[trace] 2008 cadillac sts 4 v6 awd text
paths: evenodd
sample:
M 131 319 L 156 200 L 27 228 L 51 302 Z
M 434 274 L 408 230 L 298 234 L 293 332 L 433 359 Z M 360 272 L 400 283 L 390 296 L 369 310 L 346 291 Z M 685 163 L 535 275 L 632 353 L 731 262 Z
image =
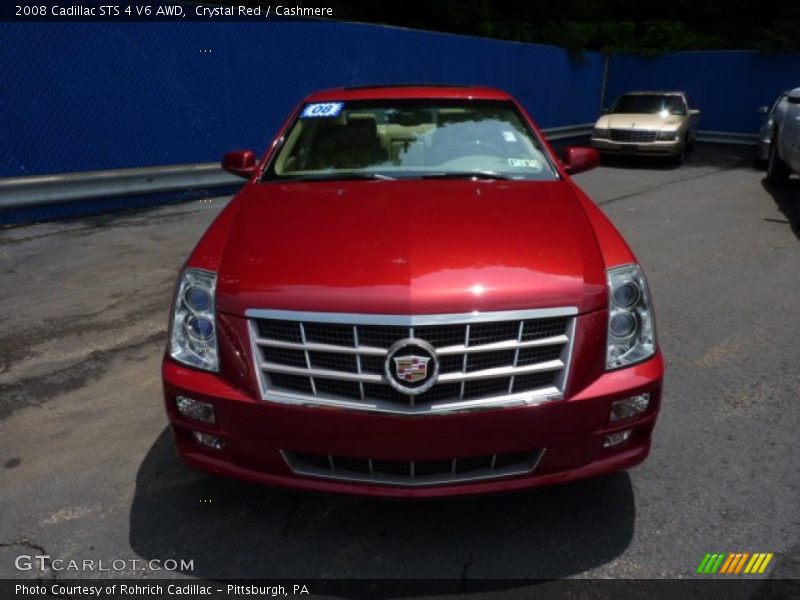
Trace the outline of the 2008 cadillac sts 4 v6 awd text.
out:
M 568 176 L 598 165 L 594 149 L 567 148 L 559 161 L 523 108 L 506 93 L 481 87 L 388 86 L 338 89 L 313 94 L 298 107 L 260 162 L 251 151 L 231 152 L 222 160 L 225 168 L 249 181 L 220 214 L 190 255 L 177 284 L 169 344 L 163 364 L 165 402 L 179 453 L 189 465 L 219 475 L 298 489 L 412 498 L 494 492 L 562 482 L 628 468 L 646 459 L 660 402 L 663 364 L 656 342 L 650 293 L 634 255 L 610 222 Z

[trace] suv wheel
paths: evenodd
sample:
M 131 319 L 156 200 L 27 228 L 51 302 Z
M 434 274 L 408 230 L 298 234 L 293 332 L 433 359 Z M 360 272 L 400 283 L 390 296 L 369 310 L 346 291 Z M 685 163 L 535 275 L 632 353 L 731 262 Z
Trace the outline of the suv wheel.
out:
M 767 167 L 766 180 L 771 183 L 776 184 L 784 183 L 788 178 L 790 173 L 788 167 L 785 162 L 780 159 L 777 152 L 777 146 L 778 138 L 777 133 L 771 139 L 769 157 Z

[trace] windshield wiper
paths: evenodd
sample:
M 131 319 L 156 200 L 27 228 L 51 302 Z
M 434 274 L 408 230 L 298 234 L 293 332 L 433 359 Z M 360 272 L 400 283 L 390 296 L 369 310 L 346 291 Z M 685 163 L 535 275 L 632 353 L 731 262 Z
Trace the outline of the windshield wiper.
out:
M 346 173 L 335 173 L 316 176 L 302 176 L 297 178 L 303 181 L 323 181 L 346 180 L 395 180 L 396 178 L 378 173 L 371 173 L 350 172 Z
M 443 172 L 426 174 L 420 177 L 424 179 L 461 179 L 466 178 L 470 179 L 503 180 L 512 179 L 508 176 L 494 171 L 458 171 L 454 172 Z

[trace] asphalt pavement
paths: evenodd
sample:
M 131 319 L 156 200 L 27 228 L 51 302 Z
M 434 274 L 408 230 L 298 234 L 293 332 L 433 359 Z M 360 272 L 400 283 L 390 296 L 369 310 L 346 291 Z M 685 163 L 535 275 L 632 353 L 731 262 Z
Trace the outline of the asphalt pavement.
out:
M 44 553 L 63 560 L 193 560 L 193 566 L 173 572 L 145 570 L 131 562 L 114 574 L 135 577 L 237 578 L 440 578 L 467 581 L 488 578 L 690 578 L 707 552 L 774 552 L 766 577 L 800 577 L 800 327 L 800 179 L 779 190 L 766 185 L 747 148 L 701 145 L 681 168 L 650 161 L 606 161 L 599 169 L 575 177 L 624 234 L 645 268 L 655 301 L 658 333 L 668 369 L 661 417 L 656 427 L 651 458 L 632 471 L 568 485 L 508 495 L 408 503 L 284 492 L 211 477 L 189 470 L 175 456 L 162 404 L 159 370 L 174 279 L 185 257 L 228 198 L 217 198 L 137 212 L 0 230 L 0 578 L 108 577 L 110 573 L 15 569 L 15 556 Z

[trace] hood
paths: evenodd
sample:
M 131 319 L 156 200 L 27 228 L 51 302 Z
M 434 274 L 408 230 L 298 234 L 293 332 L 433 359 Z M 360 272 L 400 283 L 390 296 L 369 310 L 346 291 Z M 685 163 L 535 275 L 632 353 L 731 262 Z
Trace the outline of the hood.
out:
M 583 312 L 606 306 L 606 287 L 604 267 L 594 231 L 567 181 L 539 182 L 448 180 L 403 180 L 249 184 L 234 201 L 239 203 L 219 267 L 217 302 L 219 311 L 242 315 L 249 307 L 304 311 L 394 314 L 427 314 L 574 306 Z
M 622 113 L 618 114 L 611 114 L 605 115 L 599 119 L 596 125 L 597 128 L 603 128 L 645 130 L 674 129 L 679 127 L 685 117 L 677 115 L 670 115 L 663 117 L 657 114 L 631 114 Z

